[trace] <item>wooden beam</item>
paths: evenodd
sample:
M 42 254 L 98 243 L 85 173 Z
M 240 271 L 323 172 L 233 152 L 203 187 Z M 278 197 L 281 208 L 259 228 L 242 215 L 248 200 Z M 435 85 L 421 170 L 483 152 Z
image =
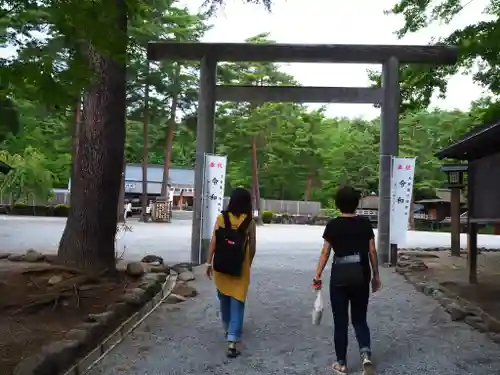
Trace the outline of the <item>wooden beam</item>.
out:
M 361 104 L 366 103 L 373 104 L 377 104 L 381 103 L 382 97 L 382 89 L 376 88 L 342 87 L 307 87 L 285 86 L 242 86 L 222 85 L 216 87 L 216 101 L 244 102 L 284 102 L 307 103 L 354 103 Z
M 455 64 L 458 59 L 458 48 L 454 46 L 434 45 L 387 45 L 325 44 L 281 44 L 277 43 L 269 44 L 239 43 L 188 43 L 164 41 L 148 42 L 147 54 L 149 60 L 159 61 L 167 59 L 174 60 L 199 61 L 205 56 L 209 56 L 218 60 L 231 62 L 244 61 L 314 63 L 382 63 L 394 56 L 401 63 L 426 63 L 440 65 L 448 65 Z
M 475 164 L 469 164 L 467 176 L 468 210 L 467 242 L 468 253 L 467 264 L 468 262 L 469 283 L 473 284 L 477 284 L 477 274 L 478 236 L 478 223 L 473 222 L 473 218 L 475 209 L 475 198 L 474 200 L 476 179 L 475 176 Z

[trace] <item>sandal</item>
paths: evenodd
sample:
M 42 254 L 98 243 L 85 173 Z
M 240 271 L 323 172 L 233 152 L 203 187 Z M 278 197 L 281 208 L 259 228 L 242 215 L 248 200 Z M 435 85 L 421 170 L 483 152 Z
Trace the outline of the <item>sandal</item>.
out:
M 348 374 L 348 370 L 346 365 L 336 362 L 332 367 L 333 372 L 337 375 L 344 375 Z
M 373 375 L 375 374 L 375 370 L 372 362 L 368 353 L 362 353 L 361 356 L 362 369 L 363 369 L 362 375 Z
M 227 357 L 231 358 L 235 358 L 239 356 L 242 353 L 236 347 L 235 343 L 230 343 L 227 352 Z

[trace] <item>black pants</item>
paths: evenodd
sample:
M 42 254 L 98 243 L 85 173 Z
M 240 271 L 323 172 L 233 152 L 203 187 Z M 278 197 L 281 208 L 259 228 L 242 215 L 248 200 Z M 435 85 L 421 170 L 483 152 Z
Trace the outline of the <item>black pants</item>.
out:
M 330 297 L 334 320 L 334 335 L 335 349 L 338 362 L 342 364 L 346 364 L 346 359 L 348 343 L 349 305 L 350 304 L 351 319 L 359 346 L 360 352 L 371 352 L 371 345 L 369 328 L 367 322 L 367 311 L 369 296 L 369 283 L 364 285 L 353 287 L 342 287 L 330 286 Z

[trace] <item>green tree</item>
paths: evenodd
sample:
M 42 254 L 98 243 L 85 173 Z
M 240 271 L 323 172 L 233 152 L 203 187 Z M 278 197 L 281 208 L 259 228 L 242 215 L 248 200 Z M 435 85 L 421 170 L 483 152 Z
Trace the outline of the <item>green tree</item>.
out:
M 446 92 L 448 79 L 452 75 L 460 73 L 470 73 L 475 81 L 494 94 L 490 99 L 489 111 L 482 111 L 483 121 L 489 121 L 500 116 L 500 104 L 496 98 L 500 93 L 500 50 L 498 44 L 500 36 L 500 6 L 497 0 L 490 0 L 484 9 L 481 21 L 453 31 L 450 35 L 435 41 L 446 44 L 459 46 L 460 52 L 459 61 L 455 66 L 447 67 L 426 67 L 415 65 L 403 67 L 401 77 L 403 104 L 403 109 L 425 109 L 429 105 L 431 97 L 436 91 L 443 97 Z M 403 26 L 395 34 L 400 38 L 425 28 L 432 23 L 442 22 L 448 23 L 458 15 L 467 11 L 471 1 L 461 0 L 440 0 L 423 2 L 418 0 L 399 0 L 387 13 L 402 16 L 404 20 Z M 380 74 L 372 74 L 371 78 L 375 84 L 380 82 Z
M 27 147 L 22 154 L 10 154 L 5 151 L 0 151 L 0 160 L 14 168 L 7 174 L 0 179 L 0 192 L 2 196 L 11 195 L 13 203 L 20 201 L 31 203 L 35 200 L 47 200 L 51 195 L 51 191 L 53 183 L 53 175 L 47 168 L 47 161 L 44 155 L 32 147 Z

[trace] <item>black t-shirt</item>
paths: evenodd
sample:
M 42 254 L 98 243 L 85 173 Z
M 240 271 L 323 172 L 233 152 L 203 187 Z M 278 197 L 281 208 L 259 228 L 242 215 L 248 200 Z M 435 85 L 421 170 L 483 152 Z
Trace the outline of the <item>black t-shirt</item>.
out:
M 371 278 L 371 272 L 369 260 L 369 241 L 374 238 L 374 233 L 369 219 L 361 216 L 346 217 L 340 216 L 329 221 L 324 230 L 323 238 L 331 244 L 333 252 L 339 257 L 351 255 L 359 252 L 361 261 L 367 281 L 369 282 Z

